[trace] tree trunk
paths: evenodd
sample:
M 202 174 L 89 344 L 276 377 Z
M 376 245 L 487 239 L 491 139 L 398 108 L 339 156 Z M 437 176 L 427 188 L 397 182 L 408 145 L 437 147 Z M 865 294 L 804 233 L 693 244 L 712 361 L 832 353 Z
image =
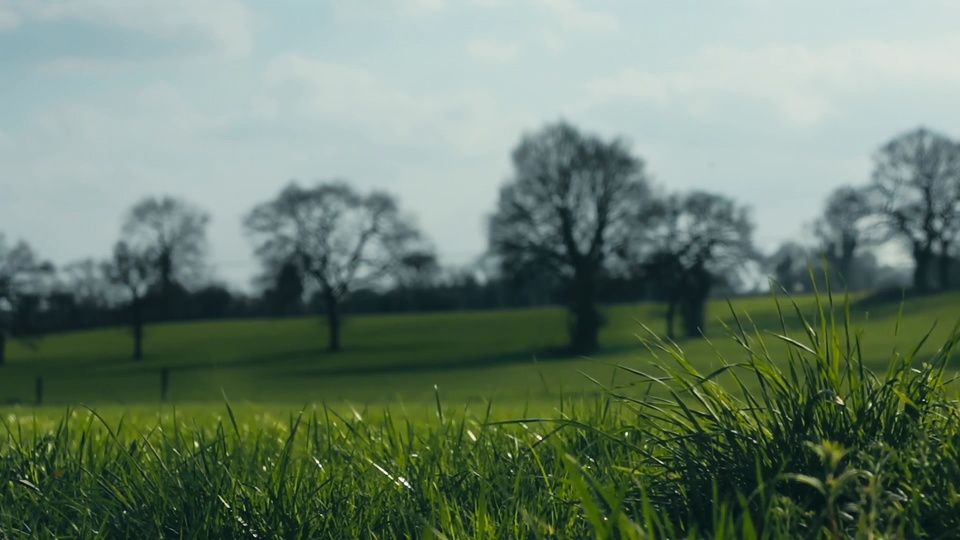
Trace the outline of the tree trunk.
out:
M 6 335 L 3 330 L 0 330 L 0 367 L 5 363 L 5 353 Z
M 915 264 L 913 279 L 913 287 L 916 292 L 923 293 L 930 291 L 929 281 L 930 267 L 930 263 L 932 256 L 932 250 L 927 246 L 915 244 L 913 251 L 913 256 Z
M 939 265 L 939 274 L 940 288 L 943 290 L 949 290 L 951 286 L 950 279 L 950 269 L 949 244 L 946 242 L 940 242 Z
M 599 347 L 598 335 L 600 324 L 600 317 L 595 304 L 596 283 L 593 269 L 577 268 L 574 278 L 573 328 L 571 330 L 571 350 L 577 354 L 589 354 L 595 352 Z
M 686 297 L 683 303 L 682 315 L 685 335 L 689 338 L 701 338 L 705 332 L 705 324 L 706 304 L 712 285 L 711 281 L 712 277 L 706 269 L 701 267 L 696 267 L 690 271 L 686 291 Z
M 674 323 L 677 304 L 677 300 L 675 296 L 672 296 L 668 299 L 668 303 L 666 313 L 666 335 L 669 340 L 675 340 Z
M 852 290 L 852 285 L 856 283 L 852 275 L 852 271 L 856 246 L 856 239 L 845 237 L 842 241 L 839 273 L 841 278 L 840 282 L 843 286 L 845 290 Z
M 172 255 L 168 250 L 164 250 L 159 257 L 158 263 L 160 276 L 159 281 L 160 288 L 159 293 L 159 315 L 161 319 L 166 320 L 172 319 L 171 314 L 171 306 L 172 276 L 173 269 L 172 266 Z
M 131 302 L 132 320 L 132 327 L 134 342 L 134 346 L 133 359 L 138 360 L 142 360 L 143 356 L 142 350 L 143 332 L 143 313 L 142 298 L 135 294 Z
M 335 294 L 330 290 L 324 290 L 324 296 L 329 335 L 328 338 L 328 352 L 335 353 L 341 351 L 340 338 L 341 319 L 339 301 Z

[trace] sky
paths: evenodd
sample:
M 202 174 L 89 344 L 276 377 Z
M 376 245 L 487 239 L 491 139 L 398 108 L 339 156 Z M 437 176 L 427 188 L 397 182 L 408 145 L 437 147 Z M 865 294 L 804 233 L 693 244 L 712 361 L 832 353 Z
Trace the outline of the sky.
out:
M 260 268 L 240 224 L 244 215 L 295 179 L 303 185 L 343 178 L 363 190 L 377 188 L 392 191 L 433 242 L 444 264 L 467 264 L 486 249 L 486 219 L 494 209 L 499 187 L 511 177 L 510 152 L 522 136 L 561 118 L 598 137 L 622 137 L 643 161 L 652 180 L 665 190 L 701 189 L 727 194 L 753 209 L 758 245 L 768 250 L 785 240 L 802 240 L 833 188 L 869 181 L 872 153 L 890 138 L 922 125 L 950 136 L 960 135 L 960 1 L 798 1 L 414 0 L 241 1 L 237 0 L 0 0 L 0 230 L 10 240 L 25 239 L 44 257 L 59 265 L 87 257 L 105 258 L 118 238 L 125 211 L 145 196 L 176 195 L 206 209 L 213 216 L 208 231 L 214 277 L 244 289 Z

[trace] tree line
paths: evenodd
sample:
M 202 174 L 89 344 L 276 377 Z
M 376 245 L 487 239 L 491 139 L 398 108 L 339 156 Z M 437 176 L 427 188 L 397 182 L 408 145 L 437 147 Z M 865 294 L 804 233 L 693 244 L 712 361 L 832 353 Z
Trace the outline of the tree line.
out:
M 130 325 L 134 359 L 143 358 L 144 326 L 149 322 L 206 318 L 323 315 L 328 328 L 328 351 L 338 352 L 344 313 L 500 308 L 555 304 L 568 307 L 570 352 L 587 355 L 599 349 L 600 303 L 645 300 L 662 301 L 669 338 L 700 336 L 704 330 L 706 301 L 712 296 L 751 290 L 750 276 L 769 275 L 788 292 L 801 292 L 826 283 L 850 290 L 876 289 L 899 281 L 898 272 L 877 263 L 876 250 L 895 241 L 906 247 L 914 262 L 909 287 L 916 294 L 951 288 L 958 281 L 957 244 L 960 239 L 960 143 L 923 127 L 897 136 L 876 150 L 871 179 L 860 185 L 840 186 L 831 193 L 812 229 L 816 240 L 809 245 L 787 240 L 771 256 L 760 253 L 753 241 L 754 224 L 750 210 L 730 195 L 705 191 L 669 192 L 652 181 L 645 163 L 621 138 L 605 139 L 562 121 L 523 135 L 512 153 L 512 171 L 488 220 L 488 253 L 466 268 L 443 268 L 429 239 L 391 193 L 378 190 L 362 193 L 343 180 L 304 186 L 292 181 L 271 200 L 260 202 L 243 218 L 242 227 L 263 267 L 254 296 L 239 294 L 209 279 L 206 230 L 210 214 L 190 202 L 172 196 L 145 198 L 128 210 L 111 255 L 101 260 L 88 259 L 57 268 L 37 255 L 25 241 L 10 243 L 0 234 L 0 364 L 9 336 L 32 341 L 44 332 L 120 324 Z

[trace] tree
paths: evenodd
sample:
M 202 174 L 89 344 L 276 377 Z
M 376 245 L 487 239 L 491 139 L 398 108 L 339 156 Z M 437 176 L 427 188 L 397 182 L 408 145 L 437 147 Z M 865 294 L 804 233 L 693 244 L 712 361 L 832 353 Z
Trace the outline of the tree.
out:
M 941 256 L 940 283 L 944 288 L 948 285 L 949 251 L 953 239 L 950 234 L 960 216 L 960 147 L 947 137 L 923 128 L 919 128 L 895 138 L 883 146 L 874 157 L 874 168 L 871 186 L 872 204 L 875 213 L 882 217 L 889 231 L 909 243 L 914 261 L 913 287 L 918 292 L 926 292 L 932 289 L 932 265 L 938 248 Z
M 679 308 L 686 337 L 698 337 L 704 332 L 706 303 L 714 284 L 742 268 L 745 261 L 756 258 L 752 240 L 753 224 L 748 210 L 726 196 L 700 191 L 694 191 L 686 194 L 670 196 L 662 202 L 655 223 L 645 229 L 646 242 L 653 251 L 643 265 L 646 275 L 661 286 L 668 305 L 666 314 L 667 336 L 674 339 L 674 318 Z
M 206 227 L 210 219 L 207 213 L 190 203 L 180 199 L 168 196 L 159 198 L 146 198 L 134 206 L 127 215 L 123 227 L 123 237 L 129 249 L 144 255 L 155 268 L 156 288 L 160 300 L 161 316 L 171 317 L 173 297 L 183 290 L 182 286 L 198 280 L 205 273 L 205 261 L 207 252 Z
M 780 245 L 774 253 L 765 260 L 767 268 L 778 285 L 789 293 L 802 292 L 809 290 L 810 276 L 809 268 L 810 262 L 807 248 L 797 242 L 787 241 Z
M 264 291 L 264 299 L 272 313 L 276 316 L 291 315 L 301 313 L 303 305 L 304 283 L 304 278 L 300 270 L 298 262 L 293 258 L 289 258 L 281 262 L 279 269 L 271 274 L 273 284 Z
M 51 272 L 53 268 L 50 263 L 40 261 L 33 250 L 26 242 L 22 241 L 12 246 L 8 245 L 4 235 L 0 233 L 0 366 L 5 362 L 5 346 L 8 337 L 25 337 L 32 331 L 27 316 L 35 313 L 36 302 L 39 298 L 39 281 L 42 276 Z
M 405 309 L 417 311 L 421 306 L 417 299 L 427 289 L 435 284 L 440 273 L 440 267 L 435 254 L 431 249 L 420 251 L 413 251 L 401 257 L 396 266 L 397 290 L 401 297 Z
M 871 219 L 873 212 L 870 206 L 869 195 L 865 189 L 843 186 L 835 190 L 829 195 L 822 216 L 814 223 L 814 234 L 820 240 L 823 253 L 847 289 L 863 281 L 855 273 L 855 261 L 859 248 L 876 243 L 879 239 L 875 235 L 876 230 Z
M 319 286 L 329 330 L 328 351 L 340 351 L 341 308 L 351 291 L 376 285 L 389 278 L 403 257 L 423 247 L 421 234 L 411 220 L 402 215 L 394 197 L 378 190 L 363 196 L 344 182 L 321 183 L 312 188 L 303 188 L 292 182 L 273 200 L 257 205 L 244 219 L 244 227 L 256 244 L 256 254 L 268 265 L 276 265 L 278 261 L 295 260 L 301 272 Z
M 130 306 L 130 322 L 134 342 L 133 359 L 142 360 L 143 354 L 144 298 L 150 285 L 155 282 L 158 269 L 155 265 L 155 259 L 151 254 L 136 251 L 121 240 L 115 245 L 112 259 L 102 265 L 102 271 L 109 281 L 121 287 L 129 294 Z
M 601 318 L 596 306 L 597 282 L 601 274 L 625 250 L 636 230 L 641 224 L 651 196 L 642 161 L 633 156 L 621 140 L 604 141 L 595 136 L 583 134 L 567 123 L 560 122 L 523 137 L 512 154 L 514 177 L 501 188 L 496 210 L 489 222 L 489 244 L 491 252 L 499 257 L 504 275 L 513 275 L 544 268 L 564 278 L 568 283 L 572 321 L 570 327 L 572 351 L 580 355 L 597 351 Z

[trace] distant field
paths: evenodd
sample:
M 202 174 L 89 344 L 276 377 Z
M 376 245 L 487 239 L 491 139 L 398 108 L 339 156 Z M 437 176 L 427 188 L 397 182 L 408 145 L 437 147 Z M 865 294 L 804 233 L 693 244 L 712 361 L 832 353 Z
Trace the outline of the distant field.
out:
M 10 343 L 8 364 L 0 368 L 0 404 L 18 401 L 28 404 L 33 401 L 35 376 L 43 376 L 45 403 L 152 404 L 159 400 L 161 366 L 171 369 L 171 399 L 178 403 L 220 402 L 224 393 L 233 401 L 290 404 L 326 402 L 366 404 L 433 401 L 436 385 L 444 402 L 465 402 L 487 398 L 506 403 L 554 401 L 558 394 L 595 390 L 596 386 L 585 375 L 610 383 L 615 363 L 649 371 L 652 357 L 635 335 L 644 333 L 640 321 L 658 333 L 663 333 L 663 307 L 655 304 L 616 305 L 604 309 L 608 323 L 601 335 L 603 350 L 590 359 L 562 357 L 557 352 L 565 342 L 566 313 L 559 308 L 405 315 L 350 317 L 343 331 L 344 352 L 332 356 L 325 352 L 326 332 L 321 320 L 314 317 L 271 320 L 241 320 L 149 325 L 145 344 L 146 360 L 130 361 L 130 338 L 126 329 L 109 329 L 47 336 L 34 351 L 17 342 Z M 944 339 L 960 314 L 960 293 L 907 301 L 896 336 L 898 305 L 882 305 L 852 312 L 853 321 L 866 332 L 864 358 L 878 369 L 885 365 L 894 346 L 911 347 L 939 319 L 939 324 L 926 348 L 931 352 Z M 680 346 L 699 369 L 706 370 L 718 363 L 717 353 L 732 361 L 743 355 L 717 319 L 733 324 L 726 302 L 713 302 L 709 307 L 708 342 L 703 340 L 680 341 Z M 764 330 L 779 330 L 775 304 L 769 296 L 735 300 L 736 311 L 747 314 Z M 808 316 L 816 312 L 813 297 L 794 299 Z M 616 382 L 626 382 L 631 378 L 620 371 Z M 784 347 L 771 337 L 767 346 Z

